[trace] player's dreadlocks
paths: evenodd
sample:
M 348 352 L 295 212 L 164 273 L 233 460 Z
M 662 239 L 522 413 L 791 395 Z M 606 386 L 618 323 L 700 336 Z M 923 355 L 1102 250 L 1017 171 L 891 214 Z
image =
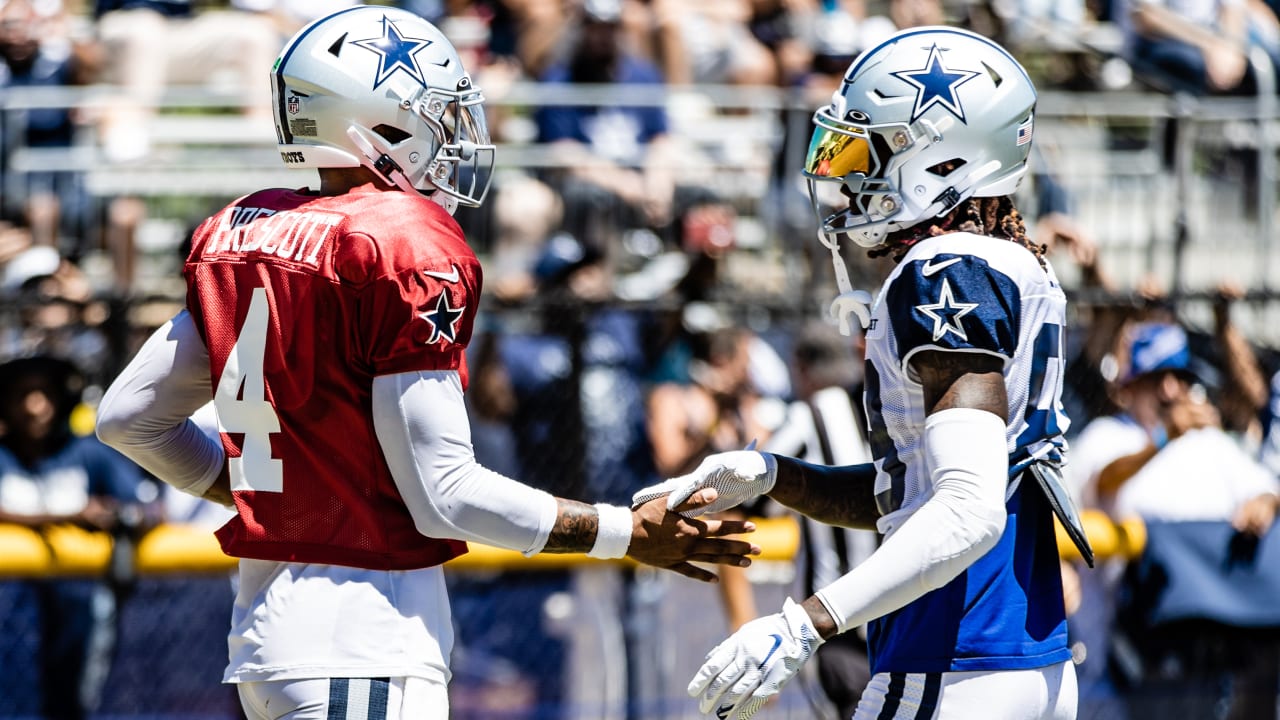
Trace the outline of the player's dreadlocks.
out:
M 947 215 L 889 234 L 884 243 L 868 251 L 868 255 L 873 258 L 891 255 L 895 262 L 901 260 L 913 245 L 924 239 L 953 232 L 966 232 L 1006 239 L 1024 246 L 1036 256 L 1042 267 L 1045 267 L 1045 246 L 1034 242 L 1028 237 L 1023 219 L 1009 195 L 991 198 L 970 198 L 961 203 Z

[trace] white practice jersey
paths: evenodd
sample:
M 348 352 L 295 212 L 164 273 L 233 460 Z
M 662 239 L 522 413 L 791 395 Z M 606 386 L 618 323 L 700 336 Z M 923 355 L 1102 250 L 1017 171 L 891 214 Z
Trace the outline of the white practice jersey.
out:
M 1002 358 L 1008 396 L 1007 442 L 1012 480 L 1033 459 L 1045 458 L 1061 462 L 1068 422 L 1061 403 L 1066 298 L 1051 267 L 1042 267 L 1033 254 L 1011 241 L 963 233 L 953 233 L 921 241 L 899 263 L 880 290 L 867 333 L 867 411 L 879 475 L 875 487 L 882 532 L 888 532 L 932 495 L 931 469 L 925 465 L 922 442 L 926 412 L 922 387 L 909 368 L 912 355 L 923 350 L 978 352 Z
M 930 672 L 1012 670 L 1043 667 L 1069 659 L 1053 510 L 1039 483 L 1021 472 L 1035 460 L 1050 467 L 1064 460 L 1066 420 L 1060 400 L 1063 373 L 1062 346 L 1066 300 L 1053 272 L 1024 247 L 1010 241 L 956 232 L 922 241 L 910 250 L 887 279 L 875 303 L 867 334 L 865 403 L 877 473 L 875 489 L 882 533 L 890 534 L 934 495 L 932 468 L 923 447 L 926 411 L 922 385 L 909 368 L 914 353 L 926 350 L 988 354 L 1002 359 L 1008 404 L 1006 432 L 1010 482 L 1006 497 L 1007 523 L 998 544 L 944 586 L 870 623 L 868 630 L 874 672 Z

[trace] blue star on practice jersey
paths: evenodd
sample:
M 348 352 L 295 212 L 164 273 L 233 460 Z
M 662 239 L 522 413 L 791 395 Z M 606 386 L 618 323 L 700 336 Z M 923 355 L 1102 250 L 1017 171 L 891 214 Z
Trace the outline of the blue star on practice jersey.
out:
M 375 90 L 382 84 L 397 70 L 403 70 L 424 87 L 426 82 L 416 57 L 417 53 L 431 45 L 432 41 L 428 39 L 404 37 L 390 20 L 384 16 L 382 20 L 383 34 L 379 37 L 352 41 L 353 44 L 369 50 L 379 55 L 379 65 L 378 72 L 373 84 Z
M 911 119 L 913 123 L 929 109 L 935 105 L 940 105 L 952 113 L 962 122 L 966 122 L 963 106 L 956 94 L 956 89 L 965 82 L 979 75 L 979 72 L 964 70 L 950 70 L 943 63 L 940 49 L 935 45 L 931 48 L 925 68 L 917 70 L 892 72 L 891 74 L 913 86 L 917 93 Z
M 451 342 L 456 342 L 457 325 L 465 311 L 465 305 L 455 309 L 449 305 L 447 294 L 442 292 L 439 296 L 434 311 L 419 314 L 419 317 L 427 321 L 432 327 L 431 335 L 426 341 L 427 345 L 434 344 L 442 337 Z
M 939 300 L 935 303 L 918 305 L 914 308 L 932 319 L 934 323 L 932 338 L 936 342 L 949 332 L 955 333 L 961 340 L 968 341 L 964 328 L 960 321 L 964 316 L 978 307 L 978 303 L 962 303 L 956 301 L 948 279 L 943 278 Z

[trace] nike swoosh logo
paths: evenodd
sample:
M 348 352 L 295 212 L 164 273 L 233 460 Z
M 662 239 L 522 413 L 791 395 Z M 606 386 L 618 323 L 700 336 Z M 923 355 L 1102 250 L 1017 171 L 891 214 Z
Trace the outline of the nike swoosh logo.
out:
M 446 282 L 454 283 L 458 282 L 460 278 L 458 269 L 456 265 L 452 265 L 450 274 L 437 271 L 423 271 L 423 275 Z
M 771 636 L 774 640 L 774 644 L 766 655 L 761 661 L 759 666 L 761 670 L 763 670 L 772 656 L 780 646 L 782 639 L 779 634 L 772 634 Z
M 934 264 L 932 261 L 926 261 L 922 267 L 921 272 L 923 276 L 928 277 L 951 265 L 959 262 L 963 259 L 960 257 L 955 257 L 948 260 Z

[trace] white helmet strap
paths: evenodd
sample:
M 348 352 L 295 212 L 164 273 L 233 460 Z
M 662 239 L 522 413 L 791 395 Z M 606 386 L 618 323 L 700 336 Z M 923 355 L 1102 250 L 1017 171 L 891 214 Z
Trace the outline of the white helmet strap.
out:
M 834 238 L 829 244 L 824 239 L 820 230 L 819 239 L 830 247 L 839 293 L 829 306 L 829 314 L 838 325 L 841 333 L 846 336 L 852 336 L 853 332 L 850 315 L 856 315 L 863 330 L 870 325 L 870 306 L 874 300 L 868 291 L 854 290 L 839 248 L 839 240 Z

